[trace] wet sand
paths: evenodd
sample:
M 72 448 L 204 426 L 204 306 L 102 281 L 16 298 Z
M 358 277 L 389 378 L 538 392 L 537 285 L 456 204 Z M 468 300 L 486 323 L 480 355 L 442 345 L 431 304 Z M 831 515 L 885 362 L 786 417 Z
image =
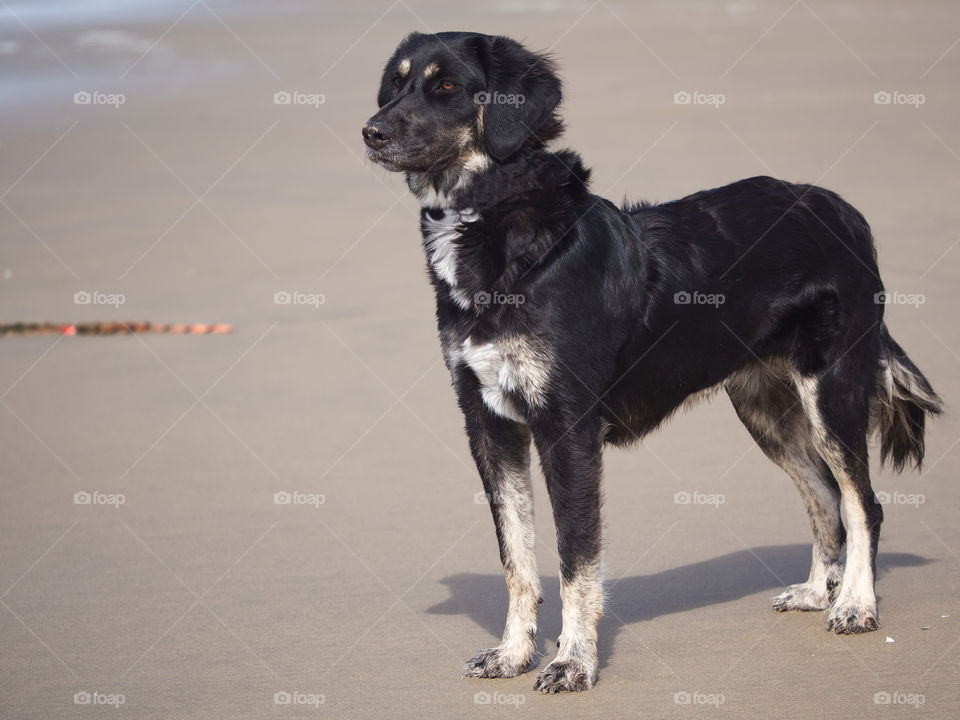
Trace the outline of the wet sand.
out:
M 192 718 L 253 717 L 690 717 L 707 714 L 786 717 L 953 716 L 960 698 L 960 557 L 957 396 L 960 337 L 956 317 L 960 263 L 959 11 L 954 3 L 648 3 L 505 2 L 456 6 L 427 1 L 345 6 L 292 0 L 260 5 L 169 1 L 125 12 L 20 3 L 0 7 L 0 322 L 152 321 L 233 323 L 232 336 L 30 337 L 0 339 L 0 488 L 0 718 L 111 716 Z M 837 189 L 869 218 L 878 241 L 881 271 L 888 288 L 921 300 L 887 307 L 888 326 L 948 403 L 948 413 L 928 430 L 928 463 L 922 474 L 876 470 L 874 487 L 890 495 L 878 561 L 882 630 L 859 637 L 834 637 L 819 614 L 773 614 L 769 599 L 809 570 L 810 532 L 800 499 L 787 476 L 763 457 L 722 396 L 675 419 L 631 452 L 608 451 L 605 468 L 608 611 L 600 626 L 601 680 L 589 694 L 545 698 L 532 691 L 535 670 L 511 681 L 461 680 L 461 662 L 499 639 L 507 602 L 493 530 L 440 355 L 413 200 L 401 180 L 364 161 L 359 128 L 373 110 L 380 69 L 401 37 L 412 30 L 470 29 L 510 35 L 557 55 L 566 84 L 566 139 L 593 169 L 593 189 L 614 200 L 666 200 L 750 175 L 769 174 Z M 538 643 L 541 667 L 552 657 L 560 627 L 557 563 L 549 506 L 539 472 L 535 480 L 539 561 L 545 592 Z M 875 92 L 923 94 L 923 104 L 875 104 Z M 723 105 L 675 104 L 674 94 L 723 94 Z M 677 492 L 723 495 L 723 504 L 676 504 Z M 274 104 L 281 92 L 324 97 L 313 104 Z

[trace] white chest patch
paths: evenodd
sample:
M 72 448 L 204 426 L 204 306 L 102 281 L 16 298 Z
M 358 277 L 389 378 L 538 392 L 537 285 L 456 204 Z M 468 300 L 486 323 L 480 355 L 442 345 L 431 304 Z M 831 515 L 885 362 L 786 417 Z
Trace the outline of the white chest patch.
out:
M 473 306 L 473 299 L 457 285 L 457 266 L 458 262 L 456 242 L 459 238 L 466 224 L 476 221 L 480 216 L 474 211 L 469 209 L 458 211 L 444 209 L 442 217 L 434 218 L 429 212 L 425 216 L 424 224 L 425 234 L 424 239 L 429 263 L 436 274 L 450 286 L 450 297 L 465 310 Z
M 535 342 L 523 337 L 499 338 L 494 342 L 474 344 L 469 337 L 463 342 L 461 358 L 473 370 L 481 385 L 482 400 L 489 408 L 498 414 L 518 422 L 526 422 L 526 418 L 507 393 L 518 393 L 530 406 L 539 407 L 544 403 L 550 378 L 551 366 L 549 353 Z

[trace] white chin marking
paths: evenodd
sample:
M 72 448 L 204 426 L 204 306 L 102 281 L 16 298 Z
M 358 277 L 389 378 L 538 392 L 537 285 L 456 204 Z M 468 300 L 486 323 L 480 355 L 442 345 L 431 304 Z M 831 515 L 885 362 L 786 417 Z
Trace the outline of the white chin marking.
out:
M 417 198 L 422 208 L 449 210 L 453 204 L 453 198 L 451 194 L 435 187 L 430 183 L 427 187 L 415 192 Z
M 481 152 L 474 151 L 467 156 L 464 162 L 463 167 L 464 172 L 471 174 L 477 174 L 488 168 L 491 163 L 491 159 L 489 155 Z
M 469 186 L 474 177 L 488 168 L 493 160 L 487 154 L 473 150 L 464 154 L 454 166 L 438 174 L 408 173 L 408 185 L 422 207 L 436 209 L 448 209 L 452 208 L 458 194 Z M 468 143 L 470 137 L 464 137 L 463 142 Z

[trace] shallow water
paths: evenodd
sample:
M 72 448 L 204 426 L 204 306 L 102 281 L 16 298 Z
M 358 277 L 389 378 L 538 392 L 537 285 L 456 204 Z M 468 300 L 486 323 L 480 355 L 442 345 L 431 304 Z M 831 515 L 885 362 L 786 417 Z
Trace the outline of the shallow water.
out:
M 215 29 L 220 25 L 213 13 L 226 23 L 257 9 L 253 4 L 237 6 L 211 0 L 201 3 L 191 0 L 7 0 L 0 7 L 0 117 L 70 100 L 75 92 L 127 92 L 136 88 L 191 84 L 211 74 L 231 70 L 217 57 L 198 58 L 183 34 L 198 23 L 206 23 Z
M 6 30 L 13 26 L 21 26 L 23 22 L 33 28 L 52 25 L 85 24 L 103 21 L 155 19 L 185 11 L 192 4 L 190 0 L 6 0 L 4 6 L 0 6 L 0 31 Z

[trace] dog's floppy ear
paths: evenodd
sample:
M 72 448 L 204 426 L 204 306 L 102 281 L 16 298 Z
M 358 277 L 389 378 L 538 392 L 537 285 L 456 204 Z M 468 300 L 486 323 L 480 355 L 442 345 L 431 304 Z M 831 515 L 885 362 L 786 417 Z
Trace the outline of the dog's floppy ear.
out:
M 554 64 L 547 55 L 531 52 L 514 40 L 500 36 L 477 36 L 475 42 L 486 76 L 486 91 L 478 101 L 482 102 L 482 141 L 488 153 L 502 161 L 520 149 L 529 136 L 535 133 L 552 115 L 562 98 L 561 82 L 555 71 Z

